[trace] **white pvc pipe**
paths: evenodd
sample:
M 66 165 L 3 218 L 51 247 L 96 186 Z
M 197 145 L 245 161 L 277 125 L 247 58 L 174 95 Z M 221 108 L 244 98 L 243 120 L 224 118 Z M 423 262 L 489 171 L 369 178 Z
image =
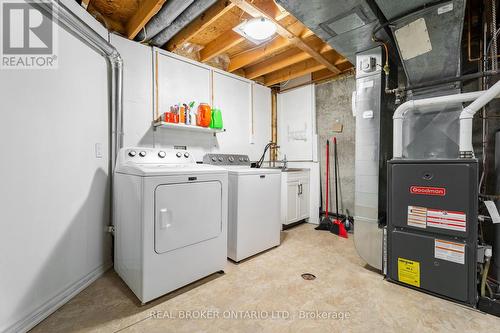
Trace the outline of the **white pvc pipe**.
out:
M 459 150 L 461 155 L 469 156 L 473 156 L 472 135 L 472 120 L 476 112 L 479 110 L 495 98 L 498 98 L 500 93 L 500 80 L 490 88 L 483 93 L 462 111 L 460 115 L 460 131 Z
M 477 91 L 468 93 L 449 95 L 436 97 L 417 100 L 411 100 L 404 103 L 399 106 L 394 113 L 393 118 L 393 158 L 402 158 L 403 148 L 403 122 L 409 111 L 425 107 L 427 111 L 431 111 L 436 110 L 431 107 L 436 107 L 450 103 L 460 103 L 472 101 L 480 98 L 486 91 Z

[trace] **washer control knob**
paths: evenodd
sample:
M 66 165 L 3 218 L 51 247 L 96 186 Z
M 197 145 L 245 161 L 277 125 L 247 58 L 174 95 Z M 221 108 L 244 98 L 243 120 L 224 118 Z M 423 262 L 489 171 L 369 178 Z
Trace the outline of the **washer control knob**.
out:
M 180 158 L 182 157 L 182 153 L 178 152 L 177 151 L 176 155 L 179 159 Z
M 129 151 L 128 155 L 131 157 L 135 157 L 136 155 L 136 151 L 132 150 L 130 151 Z
M 244 158 L 242 157 L 240 157 L 239 160 L 240 162 L 244 162 Z
M 235 157 L 231 156 L 228 158 L 229 162 L 232 162 L 230 163 L 234 162 L 234 158 Z
M 160 151 L 159 153 L 158 151 L 158 156 L 161 158 L 165 158 L 166 157 L 166 153 L 164 151 Z
M 184 157 L 187 158 L 190 156 L 188 152 L 186 152 L 185 154 L 184 152 Z
M 249 162 L 249 158 L 247 157 L 243 160 L 245 160 L 245 162 Z
M 215 161 L 216 163 L 217 159 L 216 157 L 212 157 L 211 159 L 214 163 Z
M 142 151 L 138 154 L 142 157 L 145 157 L 146 156 L 146 152 L 144 151 Z
M 221 162 L 223 162 L 223 157 L 219 157 L 218 160 Z

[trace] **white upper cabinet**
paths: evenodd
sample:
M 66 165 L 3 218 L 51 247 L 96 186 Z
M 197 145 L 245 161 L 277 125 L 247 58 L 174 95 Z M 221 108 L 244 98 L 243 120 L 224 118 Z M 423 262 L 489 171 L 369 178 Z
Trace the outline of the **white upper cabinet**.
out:
M 153 70 L 158 71 L 157 90 L 154 94 L 158 93 L 158 108 L 159 114 L 169 111 L 169 106 L 180 103 L 187 103 L 194 101 L 197 105 L 200 103 L 211 103 L 211 70 L 205 66 L 197 64 L 188 60 L 184 60 L 154 51 L 153 55 L 156 61 Z
M 264 149 L 265 145 L 271 141 L 271 108 L 272 110 L 271 101 L 271 89 L 255 83 L 252 86 L 252 101 L 251 130 L 253 134 L 251 134 L 251 150 L 250 155 L 253 161 L 259 159 Z M 269 160 L 269 151 L 266 156 L 266 161 Z
M 282 93 L 278 94 L 278 143 L 280 146 L 281 160 L 285 153 L 289 161 L 317 161 L 317 145 L 314 85 L 308 85 L 303 87 L 298 88 Z
M 197 160 L 201 160 L 205 153 L 212 152 L 248 154 L 253 162 L 259 159 L 265 146 L 271 140 L 271 90 L 244 78 L 211 67 L 158 49 L 153 49 L 153 75 L 154 108 L 160 115 L 168 111 L 170 106 L 182 102 L 187 103 L 194 101 L 196 105 L 204 102 L 221 110 L 225 132 L 219 134 L 215 137 L 202 133 L 185 132 L 180 130 L 174 131 L 163 129 L 156 130 L 155 141 L 155 146 L 163 146 L 184 145 L 194 153 Z
M 213 107 L 221 109 L 224 126 L 226 130 L 226 132 L 218 136 L 219 151 L 225 153 L 239 153 L 248 154 L 251 134 L 251 106 L 252 102 L 251 95 L 251 83 L 245 80 L 241 80 L 218 72 L 214 72 L 213 83 L 214 94 Z

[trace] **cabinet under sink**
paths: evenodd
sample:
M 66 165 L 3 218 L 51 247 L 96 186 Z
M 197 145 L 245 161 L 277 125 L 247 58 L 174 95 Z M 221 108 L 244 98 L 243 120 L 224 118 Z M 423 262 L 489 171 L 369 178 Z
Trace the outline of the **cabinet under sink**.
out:
M 310 170 L 301 168 L 290 168 L 282 170 L 281 179 L 281 219 L 284 227 L 309 218 L 310 212 L 309 204 L 310 206 Z

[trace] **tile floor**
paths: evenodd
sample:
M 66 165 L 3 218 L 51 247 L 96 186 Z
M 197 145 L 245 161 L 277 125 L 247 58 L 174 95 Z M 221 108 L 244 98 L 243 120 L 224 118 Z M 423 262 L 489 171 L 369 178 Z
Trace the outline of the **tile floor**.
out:
M 500 325 L 500 319 L 450 302 L 384 281 L 381 275 L 365 266 L 364 262 L 357 256 L 352 238 L 345 240 L 327 232 L 315 231 L 313 225 L 303 224 L 282 233 L 282 245 L 238 264 L 228 262 L 225 275 L 216 274 L 142 306 L 132 293 L 116 274 L 111 270 L 72 300 L 32 330 L 34 332 L 253 332 L 491 332 Z M 315 274 L 316 280 L 305 281 L 300 275 L 307 272 Z

